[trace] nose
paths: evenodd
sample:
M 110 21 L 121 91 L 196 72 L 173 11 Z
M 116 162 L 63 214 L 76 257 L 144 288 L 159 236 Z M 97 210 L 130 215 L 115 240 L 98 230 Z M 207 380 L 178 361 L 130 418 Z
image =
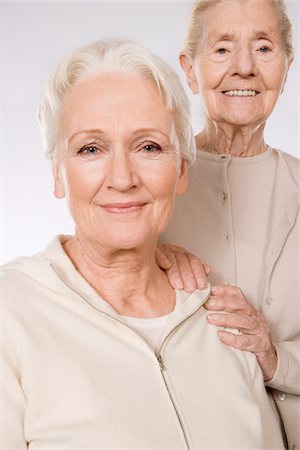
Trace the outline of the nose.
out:
M 233 58 L 231 68 L 231 76 L 239 76 L 243 78 L 253 77 L 257 75 L 257 68 L 255 58 L 250 49 L 248 48 L 241 48 L 236 53 Z
M 117 190 L 121 192 L 125 192 L 129 190 L 138 186 L 139 182 L 139 178 L 136 166 L 134 162 L 130 157 L 130 156 L 123 151 L 119 151 L 114 153 L 110 160 L 106 182 L 106 188 L 111 189 Z

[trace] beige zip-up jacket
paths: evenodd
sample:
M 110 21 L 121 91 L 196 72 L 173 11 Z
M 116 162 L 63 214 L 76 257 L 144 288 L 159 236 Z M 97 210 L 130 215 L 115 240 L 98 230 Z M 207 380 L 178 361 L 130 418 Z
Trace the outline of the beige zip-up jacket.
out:
M 216 329 L 208 324 L 203 304 L 209 294 L 209 289 L 189 295 L 183 292 L 177 294 L 176 306 L 167 324 L 159 353 L 155 354 L 146 341 L 124 321 L 92 288 L 78 273 L 64 252 L 58 237 L 50 245 L 47 251 L 28 258 L 20 258 L 2 268 L 2 344 L 4 355 L 2 375 L 2 412 L 0 446 L 1 450 L 45 449 L 49 450 L 100 449 L 177 449 L 236 449 L 263 450 L 284 448 L 277 419 L 268 401 L 261 372 L 253 355 L 224 346 L 219 340 Z
M 269 239 L 264 257 L 262 284 L 259 289 L 262 294 L 260 298 L 253 299 L 254 306 L 263 312 L 268 321 L 279 358 L 278 368 L 273 379 L 267 383 L 267 388 L 273 396 L 282 418 L 290 450 L 300 450 L 300 160 L 278 150 L 273 149 L 276 160 L 276 169 L 270 218 Z M 210 279 L 213 284 L 236 284 L 236 260 L 234 234 L 234 225 L 232 221 L 232 206 L 230 200 L 230 183 L 228 177 L 228 168 L 231 162 L 231 155 L 213 155 L 200 151 L 197 160 L 190 170 L 189 177 L 189 188 L 186 195 L 177 199 L 177 206 L 170 225 L 163 238 L 163 242 L 171 242 L 182 246 L 198 256 L 212 268 L 212 275 Z M 251 267 L 245 266 L 244 270 L 251 280 Z M 245 209 L 245 204 L 240 204 L 241 211 Z M 258 212 L 260 198 L 257 198 Z

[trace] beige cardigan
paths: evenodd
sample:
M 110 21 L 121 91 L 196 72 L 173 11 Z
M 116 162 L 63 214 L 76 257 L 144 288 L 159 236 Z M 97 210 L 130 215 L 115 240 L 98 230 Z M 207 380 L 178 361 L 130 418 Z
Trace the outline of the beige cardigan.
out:
M 45 252 L 30 258 L 21 258 L 2 268 L 2 309 L 4 316 L 2 338 L 4 356 L 1 403 L 2 413 L 0 440 L 0 450 L 80 450 L 134 450 L 200 450 L 219 449 L 252 450 L 284 450 L 276 416 L 269 403 L 262 377 L 254 355 L 222 345 L 215 329 L 208 324 L 203 303 L 209 295 L 209 289 L 189 295 L 178 291 L 176 306 L 168 321 L 160 350 L 156 355 L 143 337 L 128 325 L 92 288 L 78 273 L 64 252 L 57 238 Z
M 279 357 L 279 365 L 273 380 L 267 383 L 268 389 L 272 389 L 272 393 L 282 417 L 290 449 L 300 449 L 300 160 L 274 149 L 277 162 L 277 168 L 271 215 L 271 226 L 267 248 L 264 260 L 264 282 L 261 287 L 262 297 L 255 300 L 254 306 L 262 311 L 268 320 Z M 226 283 L 235 284 L 235 251 L 229 185 L 227 175 L 227 168 L 232 158 L 228 155 L 213 155 L 200 151 L 197 160 L 190 170 L 190 185 L 186 195 L 178 199 L 175 213 L 170 226 L 163 238 L 163 242 L 171 242 L 185 247 L 212 267 L 213 273 L 211 277 L 211 283 Z M 251 266 L 245 268 L 251 279 Z

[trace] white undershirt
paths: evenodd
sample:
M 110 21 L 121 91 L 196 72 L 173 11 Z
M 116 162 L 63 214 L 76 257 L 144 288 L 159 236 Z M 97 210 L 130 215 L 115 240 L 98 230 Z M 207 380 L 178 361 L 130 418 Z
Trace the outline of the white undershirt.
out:
M 146 340 L 154 351 L 156 353 L 157 353 L 161 344 L 162 338 L 163 333 L 167 323 L 169 317 L 171 316 L 172 312 L 168 314 L 160 317 L 152 318 L 140 318 L 124 316 L 121 316 L 128 324 L 142 335 Z

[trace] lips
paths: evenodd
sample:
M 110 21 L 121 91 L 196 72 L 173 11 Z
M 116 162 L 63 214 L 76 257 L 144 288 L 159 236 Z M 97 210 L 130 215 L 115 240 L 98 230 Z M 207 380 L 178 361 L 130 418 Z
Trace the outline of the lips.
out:
M 124 214 L 133 213 L 141 210 L 146 204 L 147 203 L 139 202 L 127 202 L 125 203 L 115 203 L 101 204 L 100 206 L 108 212 L 110 213 L 117 214 Z
M 222 91 L 223 94 L 227 96 L 234 97 L 254 97 L 259 94 L 259 92 L 255 90 L 244 90 L 246 89 L 241 90 L 233 89 L 235 90 L 230 90 Z

